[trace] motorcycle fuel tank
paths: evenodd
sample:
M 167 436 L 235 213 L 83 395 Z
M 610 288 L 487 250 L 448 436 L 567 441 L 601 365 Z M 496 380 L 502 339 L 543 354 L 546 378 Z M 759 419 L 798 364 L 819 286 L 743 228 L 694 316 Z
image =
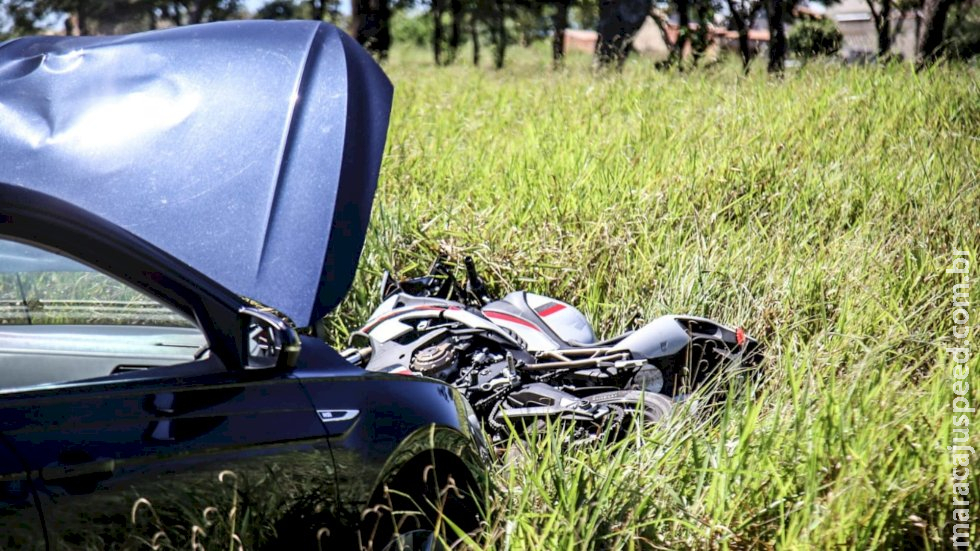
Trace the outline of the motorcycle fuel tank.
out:
M 596 340 L 593 330 L 586 317 L 579 310 L 564 302 L 552 298 L 523 291 L 509 293 L 501 300 L 490 303 L 483 309 L 483 313 L 494 322 L 515 332 L 527 343 L 529 352 L 540 351 L 594 344 Z

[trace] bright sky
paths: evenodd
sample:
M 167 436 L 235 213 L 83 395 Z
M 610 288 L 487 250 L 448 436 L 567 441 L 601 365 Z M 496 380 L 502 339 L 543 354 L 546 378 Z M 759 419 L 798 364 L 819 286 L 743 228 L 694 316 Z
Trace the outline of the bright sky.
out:
M 269 1 L 267 0 L 243 0 L 242 3 L 247 10 L 251 12 L 255 12 L 259 8 Z M 42 28 L 47 28 L 60 27 L 63 23 L 64 16 L 51 18 L 42 22 Z M 340 13 L 347 15 L 351 14 L 351 0 L 340 0 L 339 9 Z M 0 31 L 4 31 L 9 27 L 11 22 L 6 19 L 4 11 L 0 9 Z
M 246 9 L 251 12 L 254 12 L 262 6 L 267 3 L 268 0 L 244 0 L 243 3 Z M 351 14 L 351 0 L 340 0 L 339 11 L 344 14 Z

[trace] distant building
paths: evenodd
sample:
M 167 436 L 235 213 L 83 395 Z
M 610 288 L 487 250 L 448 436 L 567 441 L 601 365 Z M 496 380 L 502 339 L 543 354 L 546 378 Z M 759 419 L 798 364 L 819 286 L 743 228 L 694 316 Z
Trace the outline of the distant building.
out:
M 872 58 L 878 54 L 878 37 L 871 10 L 865 0 L 843 0 L 839 3 L 830 5 L 826 9 L 826 16 L 833 20 L 843 35 L 841 54 L 845 59 L 853 61 Z M 891 51 L 902 56 L 906 59 L 912 59 L 916 56 L 919 21 L 916 12 L 903 13 L 893 8 L 891 20 L 891 28 L 896 34 L 892 44 Z
M 839 3 L 825 7 L 818 3 L 807 3 L 793 7 L 793 13 L 796 19 L 819 19 L 828 18 L 835 22 L 844 37 L 840 54 L 846 60 L 855 61 L 873 58 L 878 54 L 878 38 L 871 10 L 865 0 L 843 0 Z M 679 28 L 676 15 L 668 17 L 660 10 L 653 10 L 634 37 L 632 45 L 633 50 L 655 60 L 667 59 L 671 47 L 678 38 Z M 895 35 L 891 51 L 908 59 L 913 59 L 917 51 L 918 17 L 914 11 L 904 14 L 893 7 L 891 23 Z M 738 31 L 708 24 L 708 32 L 711 42 L 705 56 L 709 59 L 714 58 L 720 48 L 738 51 Z M 598 36 L 595 31 L 587 30 L 566 29 L 564 36 L 565 51 L 594 52 Z M 750 47 L 755 53 L 767 49 L 770 35 L 764 10 L 760 10 L 748 31 Z M 685 47 L 685 57 L 690 54 L 690 42 Z M 692 22 L 690 29 L 695 32 L 699 26 Z M 655 15 L 661 18 L 661 26 L 654 19 Z
M 594 53 L 598 37 L 598 32 L 591 30 L 565 29 L 563 34 L 564 40 L 564 52 L 579 51 L 589 53 Z
M 647 16 L 643 24 L 634 37 L 632 43 L 632 49 L 643 56 L 658 61 L 668 59 L 671 47 L 678 39 L 679 27 L 676 21 L 662 20 L 663 32 L 652 16 Z M 595 31 L 585 30 L 566 29 L 564 36 L 565 52 L 578 51 L 593 53 L 599 36 Z M 719 49 L 726 47 L 737 49 L 737 33 L 709 24 L 708 33 L 710 42 L 704 56 L 708 60 L 717 58 Z M 749 34 L 751 43 L 755 46 L 769 41 L 769 30 L 751 30 Z M 684 57 L 691 54 L 691 42 L 685 44 Z M 695 22 L 688 27 L 695 33 L 699 27 Z

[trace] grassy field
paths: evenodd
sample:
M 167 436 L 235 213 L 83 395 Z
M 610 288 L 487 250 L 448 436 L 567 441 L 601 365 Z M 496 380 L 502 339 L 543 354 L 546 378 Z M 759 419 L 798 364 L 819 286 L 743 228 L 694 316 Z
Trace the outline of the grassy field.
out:
M 499 292 L 526 288 L 580 305 L 602 335 L 613 335 L 665 313 L 693 313 L 743 326 L 767 346 L 766 380 L 754 395 L 731 401 L 714 421 L 681 414 L 621 445 L 567 451 L 545 436 L 528 462 L 495 473 L 502 490 L 492 507 L 485 548 L 523 550 L 687 548 L 700 549 L 944 548 L 948 546 L 952 509 L 952 362 L 942 350 L 953 343 L 952 286 L 960 280 L 945 273 L 955 249 L 969 251 L 971 281 L 980 280 L 980 72 L 975 68 L 943 67 L 917 74 L 904 65 L 850 69 L 814 63 L 777 81 L 760 73 L 744 78 L 727 65 L 677 75 L 631 61 L 623 74 L 594 75 L 585 57 L 574 58 L 567 71 L 552 72 L 542 51 L 517 57 L 503 72 L 466 67 L 432 68 L 422 54 L 397 54 L 387 69 L 396 85 L 394 112 L 371 231 L 356 288 L 331 324 L 338 343 L 376 304 L 375 288 L 381 269 L 422 272 L 436 251 L 474 255 Z M 970 290 L 970 400 L 979 403 L 980 284 Z M 974 546 L 979 543 L 980 455 L 974 455 L 971 491 Z M 969 443 L 980 450 L 980 418 L 974 416 Z

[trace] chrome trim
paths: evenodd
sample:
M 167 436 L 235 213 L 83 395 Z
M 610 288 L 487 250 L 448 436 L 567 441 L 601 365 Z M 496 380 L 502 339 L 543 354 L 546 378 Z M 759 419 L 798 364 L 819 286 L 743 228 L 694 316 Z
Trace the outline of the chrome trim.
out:
M 352 410 L 316 410 L 321 421 L 325 423 L 348 421 L 356 418 L 359 414 L 359 410 L 354 409 Z

